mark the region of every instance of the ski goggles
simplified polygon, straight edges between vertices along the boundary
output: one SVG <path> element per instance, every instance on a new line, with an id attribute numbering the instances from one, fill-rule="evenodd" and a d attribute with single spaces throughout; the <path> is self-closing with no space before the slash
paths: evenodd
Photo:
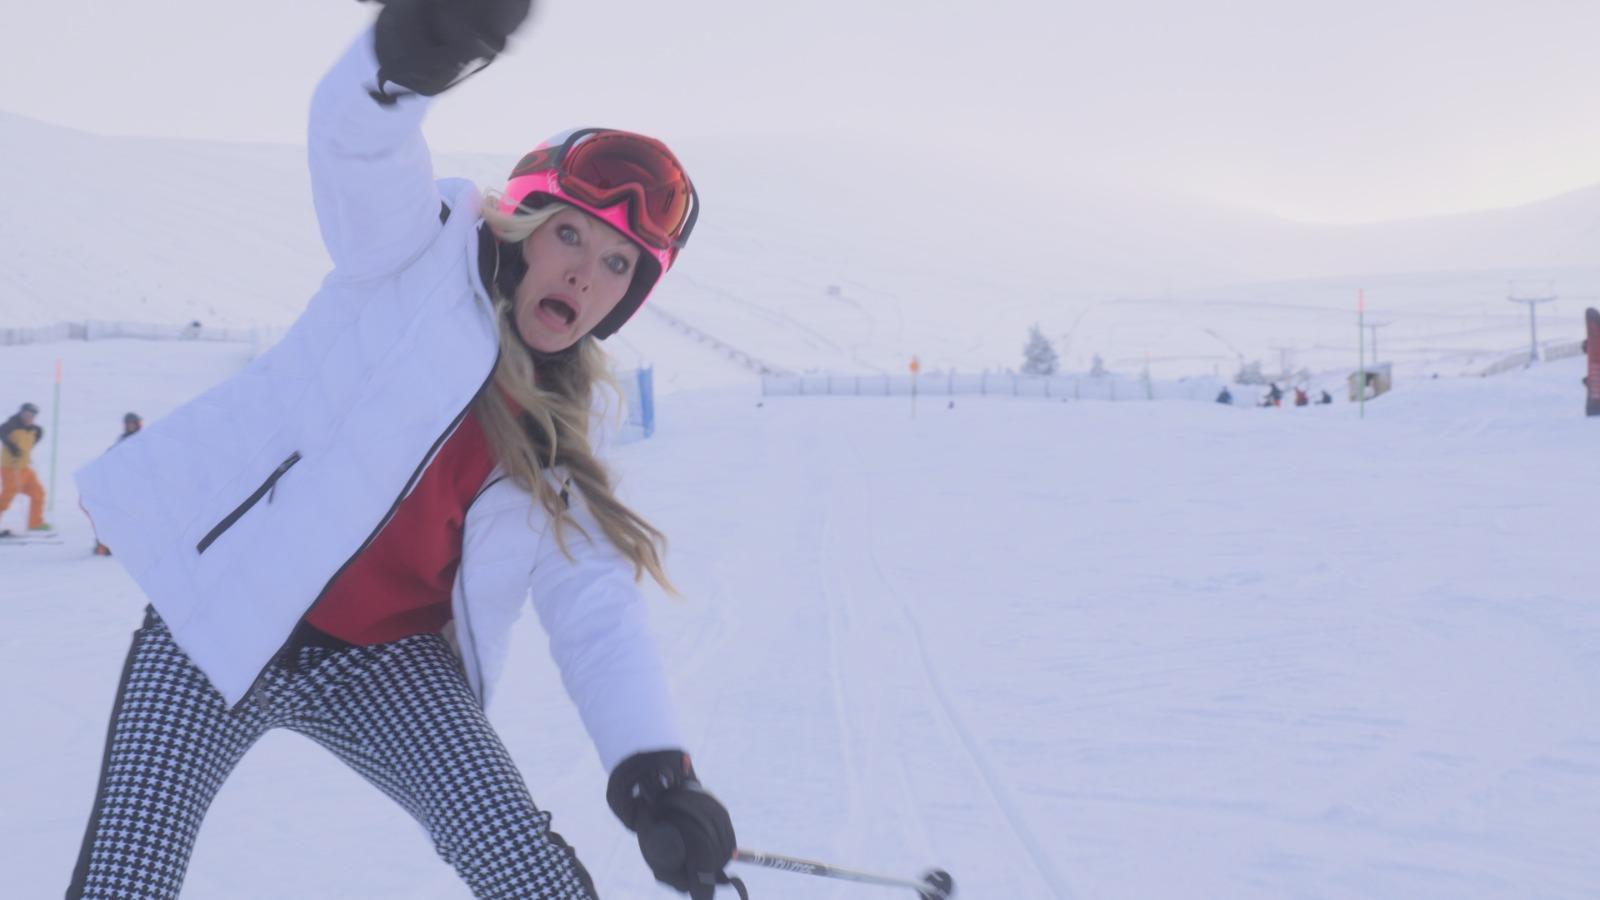
<path id="1" fill-rule="evenodd" d="M 569 200 L 598 214 L 656 252 L 667 262 L 685 245 L 699 213 L 698 195 L 681 164 L 662 142 L 642 135 L 610 129 L 592 128 L 573 131 L 557 144 L 547 144 L 527 154 L 514 169 L 503 194 L 502 208 L 512 212 L 531 193 L 545 193 L 561 200 Z"/>

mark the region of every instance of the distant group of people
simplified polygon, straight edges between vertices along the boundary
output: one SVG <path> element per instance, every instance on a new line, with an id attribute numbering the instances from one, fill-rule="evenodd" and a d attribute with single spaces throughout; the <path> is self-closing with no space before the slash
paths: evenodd
<path id="1" fill-rule="evenodd" d="M 23 402 L 16 413 L 0 424 L 0 519 L 18 495 L 26 496 L 29 502 L 26 529 L 31 532 L 50 532 L 54 527 L 45 520 L 46 491 L 33 466 L 33 453 L 43 441 L 44 429 L 36 422 L 40 408 L 32 402 Z M 136 413 L 128 411 L 123 418 L 123 430 L 117 439 L 118 443 L 141 430 L 142 418 Z M 97 541 L 94 551 L 97 555 L 110 555 L 109 549 Z M 8 532 L 0 527 L 0 535 Z"/>
<path id="2" fill-rule="evenodd" d="M 1281 407 L 1286 394 L 1276 383 L 1271 383 L 1259 406 L 1264 407 Z M 1293 390 L 1294 394 L 1293 402 L 1295 406 L 1307 406 L 1313 404 L 1305 387 L 1296 386 Z M 1234 401 L 1233 395 L 1225 384 L 1214 401 L 1219 404 L 1232 405 Z M 1323 389 L 1315 405 L 1329 405 L 1333 403 L 1333 396 Z"/>

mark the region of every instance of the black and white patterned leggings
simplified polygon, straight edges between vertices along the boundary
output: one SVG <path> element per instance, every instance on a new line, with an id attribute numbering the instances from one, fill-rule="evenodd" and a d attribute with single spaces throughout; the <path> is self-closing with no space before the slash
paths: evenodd
<path id="1" fill-rule="evenodd" d="M 68 898 L 170 898 L 178 896 L 201 820 L 221 785 L 252 744 L 271 728 L 282 727 L 304 734 L 332 751 L 409 812 L 429 832 L 441 857 L 456 869 L 478 898 L 595 898 L 592 880 L 561 837 L 550 829 L 550 815 L 537 809 L 516 767 L 468 687 L 452 652 L 439 635 L 420 635 L 377 646 L 357 647 L 336 641 L 300 642 L 269 667 L 249 700 L 232 710 L 172 639 L 153 611 L 135 635 L 113 710 L 101 780 Z"/>

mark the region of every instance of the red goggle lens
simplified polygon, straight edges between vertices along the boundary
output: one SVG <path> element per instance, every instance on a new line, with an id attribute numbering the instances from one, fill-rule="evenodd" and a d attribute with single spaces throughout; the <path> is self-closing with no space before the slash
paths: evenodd
<path id="1" fill-rule="evenodd" d="M 672 249 L 682 245 L 695 201 L 693 187 L 681 165 L 660 142 L 624 131 L 579 132 L 560 147 L 529 153 L 514 170 L 513 177 L 554 168 L 562 190 L 590 206 L 603 207 L 627 203 L 630 223 L 641 240 L 661 249 Z"/>

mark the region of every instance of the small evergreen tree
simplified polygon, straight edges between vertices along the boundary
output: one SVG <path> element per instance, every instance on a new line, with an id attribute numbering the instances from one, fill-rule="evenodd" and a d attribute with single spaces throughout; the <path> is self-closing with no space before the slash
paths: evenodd
<path id="1" fill-rule="evenodd" d="M 1108 373 L 1102 357 L 1098 353 L 1093 356 L 1091 365 L 1090 376 L 1097 378 L 1106 376 Z"/>
<path id="2" fill-rule="evenodd" d="M 1024 375 L 1052 375 L 1056 373 L 1059 361 L 1056 351 L 1037 325 L 1035 324 L 1030 328 L 1028 341 L 1024 349 L 1025 360 L 1021 370 Z"/>

